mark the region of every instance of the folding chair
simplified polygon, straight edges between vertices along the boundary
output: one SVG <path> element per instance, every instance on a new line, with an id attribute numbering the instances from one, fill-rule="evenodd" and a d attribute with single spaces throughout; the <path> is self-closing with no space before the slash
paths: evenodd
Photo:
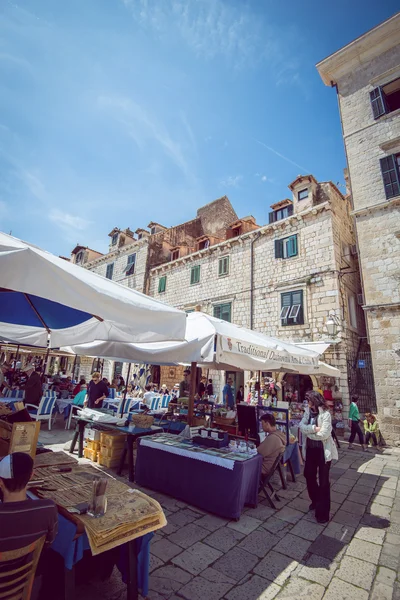
<path id="1" fill-rule="evenodd" d="M 30 600 L 36 570 L 39 559 L 45 540 L 45 535 L 28 546 L 14 550 L 0 553 L 0 598 L 6 598 L 9 600 Z"/>
<path id="2" fill-rule="evenodd" d="M 48 421 L 48 429 L 51 430 L 51 421 L 55 407 L 55 397 L 42 397 L 42 398 L 38 406 L 31 404 L 27 404 L 25 405 L 32 419 L 34 419 L 37 421 L 42 421 L 40 420 Z"/>
<path id="3" fill-rule="evenodd" d="M 275 460 L 268 474 L 261 477 L 260 486 L 260 492 L 263 491 L 269 504 L 270 504 L 271 508 L 276 509 L 276 507 L 273 501 L 274 497 L 278 502 L 280 499 L 276 492 L 270 483 L 275 471 L 278 471 L 282 484 L 283 482 L 283 474 L 281 468 L 281 461 L 285 450 L 284 446 L 281 451 Z M 267 485 L 270 491 L 268 492 Z"/>

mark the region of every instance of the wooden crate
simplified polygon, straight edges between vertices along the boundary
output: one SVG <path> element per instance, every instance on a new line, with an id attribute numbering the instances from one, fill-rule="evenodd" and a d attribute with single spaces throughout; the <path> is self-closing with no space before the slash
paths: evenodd
<path id="1" fill-rule="evenodd" d="M 98 463 L 102 466 L 104 466 L 108 468 L 114 468 L 119 466 L 120 462 L 120 458 L 112 458 L 104 456 L 100 453 L 98 455 Z"/>
<path id="2" fill-rule="evenodd" d="M 88 449 L 90 448 L 84 448 L 84 457 L 92 461 L 93 462 L 97 462 L 98 460 L 98 452 L 94 450 Z"/>
<path id="3" fill-rule="evenodd" d="M 100 449 L 100 454 L 105 458 L 120 458 L 123 452 L 125 446 L 121 446 L 117 445 L 119 446 L 101 446 Z"/>
<path id="4" fill-rule="evenodd" d="M 100 446 L 100 441 L 88 440 L 86 440 L 86 448 L 93 451 L 99 452 L 100 450 L 101 444 Z"/>
<path id="5" fill-rule="evenodd" d="M 118 432 L 111 431 L 106 433 L 101 431 L 100 438 L 100 442 L 101 446 L 113 447 L 114 446 L 123 446 L 126 440 L 126 435 L 122 433 Z"/>

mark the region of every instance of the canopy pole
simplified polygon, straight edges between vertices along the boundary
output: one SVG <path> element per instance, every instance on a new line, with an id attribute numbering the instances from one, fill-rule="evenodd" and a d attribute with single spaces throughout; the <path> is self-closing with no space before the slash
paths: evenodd
<path id="1" fill-rule="evenodd" d="M 73 365 L 72 374 L 72 378 L 74 381 L 75 377 L 75 372 L 77 359 L 77 355 L 75 354 Z"/>
<path id="2" fill-rule="evenodd" d="M 49 355 L 50 347 L 50 335 L 48 335 L 47 346 L 47 348 L 45 358 L 43 362 L 42 379 L 44 382 L 44 376 L 46 372 L 47 368 L 47 364 Z"/>
<path id="3" fill-rule="evenodd" d="M 20 347 L 19 343 L 17 346 L 16 353 L 14 369 L 14 371 L 16 371 L 16 367 L 19 357 L 19 353 Z"/>
<path id="4" fill-rule="evenodd" d="M 128 364 L 128 370 L 127 375 L 125 388 L 123 398 L 121 412 L 121 418 L 122 418 L 125 412 L 126 401 L 127 391 L 127 387 L 130 376 L 131 366 L 132 363 L 130 361 Z"/>
<path id="5" fill-rule="evenodd" d="M 194 414 L 194 399 L 196 392 L 196 376 L 197 362 L 192 362 L 191 365 L 190 388 L 189 397 L 188 418 L 188 422 L 190 426 L 192 426 Z"/>

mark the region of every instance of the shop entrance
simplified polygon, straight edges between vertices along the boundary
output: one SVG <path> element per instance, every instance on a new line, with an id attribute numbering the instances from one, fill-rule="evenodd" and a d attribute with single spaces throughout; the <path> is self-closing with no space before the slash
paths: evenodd
<path id="1" fill-rule="evenodd" d="M 304 402 L 306 392 L 313 390 L 313 382 L 310 376 L 306 375 L 292 374 L 287 374 L 284 375 L 282 382 L 283 386 L 283 397 L 285 401 L 290 402 L 297 402 L 301 403 Z"/>

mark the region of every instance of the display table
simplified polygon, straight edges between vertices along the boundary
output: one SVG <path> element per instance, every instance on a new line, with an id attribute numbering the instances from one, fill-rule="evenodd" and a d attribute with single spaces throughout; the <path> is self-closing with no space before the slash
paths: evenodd
<path id="1" fill-rule="evenodd" d="M 183 455 L 168 450 L 168 446 L 157 442 L 157 437 L 166 437 L 165 435 L 151 438 L 143 438 L 138 441 L 136 464 L 136 480 L 139 485 L 169 495 L 222 517 L 233 519 L 239 519 L 245 505 L 256 506 L 258 499 L 258 489 L 261 473 L 262 459 L 260 455 L 255 455 L 249 458 L 238 456 L 237 460 L 230 460 L 227 454 L 222 458 L 215 451 L 215 459 L 222 464 L 215 464 L 200 459 L 201 449 L 194 450 L 193 457 L 186 455 L 183 447 Z M 170 446 L 179 449 L 179 444 Z M 208 455 L 211 459 L 213 454 L 208 451 Z M 168 436 L 173 439 L 177 436 Z M 229 467 L 228 462 L 232 463 Z"/>
<path id="2" fill-rule="evenodd" d="M 148 592 L 149 578 L 150 543 L 154 533 L 149 533 L 121 546 L 119 560 L 117 564 L 123 580 L 127 584 L 131 579 L 130 594 L 130 598 L 138 598 L 137 589 L 141 590 L 142 595 L 146 596 Z M 58 515 L 58 533 L 53 543 L 50 548 L 62 556 L 66 570 L 65 579 L 66 584 L 65 589 L 65 600 L 73 600 L 74 596 L 74 567 L 83 557 L 84 551 L 90 551 L 90 546 L 88 538 L 85 532 L 81 533 L 77 532 L 77 526 L 74 522 L 60 514 Z M 132 548 L 129 554 L 128 543 Z M 131 561 L 136 561 L 136 567 Z M 128 560 L 128 555 L 131 560 Z"/>

